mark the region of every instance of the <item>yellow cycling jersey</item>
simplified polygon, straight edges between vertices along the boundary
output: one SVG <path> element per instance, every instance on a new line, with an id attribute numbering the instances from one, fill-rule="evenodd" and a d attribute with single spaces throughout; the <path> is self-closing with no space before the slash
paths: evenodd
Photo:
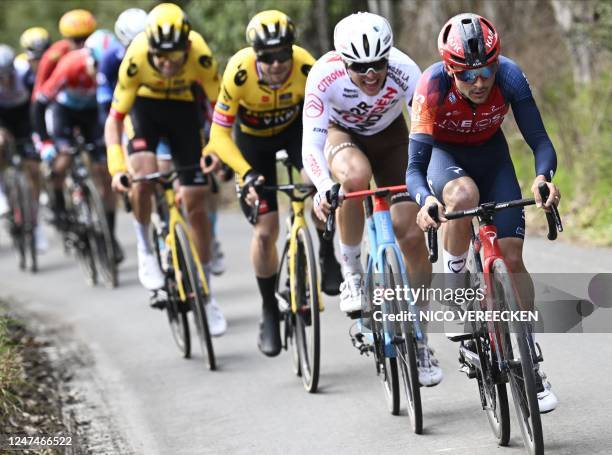
<path id="1" fill-rule="evenodd" d="M 300 117 L 300 109 L 303 101 L 307 75 L 315 60 L 309 52 L 294 44 L 292 68 L 287 80 L 280 87 L 272 87 L 263 81 L 258 67 L 254 50 L 250 47 L 241 50 L 231 58 L 224 73 L 218 101 L 215 107 L 209 145 L 205 151 L 213 151 L 240 175 L 244 175 L 250 168 L 231 137 L 231 129 L 237 117 L 241 132 L 260 137 L 269 137 L 280 133 Z"/>
<path id="2" fill-rule="evenodd" d="M 132 42 L 128 48 L 120 66 L 117 84 L 113 96 L 111 115 L 121 118 L 130 111 L 136 96 L 158 99 L 169 100 L 194 101 L 194 96 L 192 90 L 194 83 L 202 86 L 208 99 L 214 104 L 218 95 L 219 88 L 218 65 L 202 36 L 195 31 L 191 31 L 189 35 L 190 46 L 183 66 L 176 76 L 165 77 L 155 68 L 152 62 L 147 38 L 144 32 L 140 33 Z"/>

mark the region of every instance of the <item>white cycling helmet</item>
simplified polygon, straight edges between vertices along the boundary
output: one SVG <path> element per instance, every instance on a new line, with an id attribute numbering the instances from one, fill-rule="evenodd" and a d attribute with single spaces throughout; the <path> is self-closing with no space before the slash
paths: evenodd
<path id="1" fill-rule="evenodd" d="M 5 44 L 0 44 L 0 74 L 4 75 L 12 73 L 14 70 L 14 66 L 15 54 L 12 48 Z"/>
<path id="2" fill-rule="evenodd" d="M 367 63 L 379 60 L 383 58 L 387 58 L 393 45 L 393 34 L 389 22 L 383 17 L 367 12 L 359 12 L 343 18 L 335 27 L 334 32 L 334 46 L 337 52 L 348 62 Z"/>
<path id="3" fill-rule="evenodd" d="M 121 13 L 116 20 L 114 30 L 117 37 L 121 43 L 126 47 L 128 47 L 132 40 L 141 32 L 145 29 L 147 21 L 147 14 L 144 10 L 137 8 L 129 8 Z"/>

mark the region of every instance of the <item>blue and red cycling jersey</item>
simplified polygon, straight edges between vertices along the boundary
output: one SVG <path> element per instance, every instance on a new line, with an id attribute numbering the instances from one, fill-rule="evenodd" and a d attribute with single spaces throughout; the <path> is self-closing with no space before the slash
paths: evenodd
<path id="1" fill-rule="evenodd" d="M 547 134 L 527 80 L 519 66 L 509 58 L 500 56 L 494 84 L 485 103 L 477 105 L 466 99 L 458 90 L 453 79 L 445 70 L 442 62 L 435 63 L 424 72 L 420 78 L 413 98 L 409 152 L 409 163 L 406 176 L 406 180 L 410 194 L 420 205 L 424 204 L 426 197 L 432 195 L 427 183 L 426 174 L 434 142 L 462 146 L 479 146 L 490 140 L 500 128 L 505 117 L 511 106 L 518 126 L 524 138 L 534 152 L 536 175 L 544 175 L 549 182 L 556 169 L 556 152 Z"/>
<path id="2" fill-rule="evenodd" d="M 113 41 L 109 47 L 104 52 L 99 62 L 98 75 L 98 86 L 96 95 L 98 104 L 99 104 L 105 116 L 109 113 L 112 100 L 113 92 L 118 79 L 119 68 L 126 51 L 125 47 L 121 43 Z"/>

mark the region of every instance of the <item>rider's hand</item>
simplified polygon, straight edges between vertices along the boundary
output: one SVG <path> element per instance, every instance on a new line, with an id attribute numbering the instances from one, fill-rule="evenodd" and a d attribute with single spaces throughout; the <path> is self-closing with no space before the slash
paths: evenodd
<path id="1" fill-rule="evenodd" d="M 447 221 L 444 215 L 444 206 L 433 196 L 427 196 L 425 203 L 421 208 L 417 214 L 416 221 L 418 226 L 424 231 L 426 231 L 430 228 L 434 228 L 436 229 L 440 227 L 441 223 Z M 438 205 L 438 216 L 439 222 L 436 221 L 429 215 L 428 210 L 429 206 L 433 204 Z"/>
<path id="2" fill-rule="evenodd" d="M 212 173 L 218 171 L 221 166 L 221 161 L 215 153 L 208 153 L 205 155 L 203 155 L 200 161 L 200 165 L 204 174 Z"/>
<path id="3" fill-rule="evenodd" d="M 57 155 L 57 150 L 54 145 L 52 141 L 45 141 L 41 144 L 40 155 L 42 160 L 48 163 L 52 161 Z"/>
<path id="4" fill-rule="evenodd" d="M 116 173 L 112 178 L 111 185 L 112 189 L 116 191 L 121 193 L 129 191 L 129 186 L 124 185 L 126 178 L 129 183 L 130 181 L 129 174 L 125 173 Z"/>
<path id="5" fill-rule="evenodd" d="M 543 206 L 545 211 L 550 211 L 551 204 L 558 205 L 561 197 L 559 190 L 552 182 L 547 182 L 544 176 L 540 175 L 535 179 L 531 189 L 534 195 L 534 198 L 536 202 L 536 206 L 541 209 Z M 539 193 L 538 186 L 541 182 L 545 182 L 548 187 L 550 195 L 546 201 L 542 201 L 542 199 Z"/>
<path id="6" fill-rule="evenodd" d="M 252 170 L 247 172 L 244 178 L 244 184 L 242 188 L 242 196 L 249 206 L 253 207 L 259 198 L 259 196 L 255 188 L 255 185 L 260 185 L 264 183 L 265 179 L 263 176 Z"/>
<path id="7" fill-rule="evenodd" d="M 316 193 L 313 199 L 313 208 L 314 212 L 318 219 L 325 222 L 326 221 L 331 209 L 331 205 L 328 199 L 329 192 L 331 187 Z"/>

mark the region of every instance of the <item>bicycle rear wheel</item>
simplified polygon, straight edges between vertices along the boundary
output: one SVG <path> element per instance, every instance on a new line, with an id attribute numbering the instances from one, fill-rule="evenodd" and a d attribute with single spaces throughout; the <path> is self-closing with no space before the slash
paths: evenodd
<path id="1" fill-rule="evenodd" d="M 320 329 L 319 286 L 317 274 L 316 262 L 311 236 L 306 228 L 300 228 L 297 232 L 298 244 L 296 262 L 296 281 L 297 311 L 295 315 L 295 327 L 297 334 L 297 342 L 303 383 L 306 390 L 310 393 L 316 392 L 319 378 L 320 358 Z"/>
<path id="2" fill-rule="evenodd" d="M 417 434 L 422 434 L 423 428 L 423 422 L 422 407 L 417 362 L 417 345 L 412 323 L 405 321 L 397 323 L 400 330 L 396 332 L 395 347 L 405 393 L 407 400 L 407 407 L 412 429 Z M 388 246 L 385 251 L 385 289 L 394 289 L 397 285 L 402 289 L 407 289 L 408 279 L 401 271 L 399 260 L 395 250 Z M 392 312 L 396 314 L 409 310 L 407 302 L 395 300 L 389 303 Z"/>
<path id="3" fill-rule="evenodd" d="M 19 183 L 18 173 L 14 168 L 10 168 L 5 172 L 4 177 L 7 189 L 7 193 L 9 206 L 9 212 L 8 227 L 12 242 L 17 254 L 18 264 L 20 270 L 25 270 L 26 266 L 27 247 L 25 231 L 25 213 L 23 189 Z"/>
<path id="4" fill-rule="evenodd" d="M 176 253 L 178 256 L 178 262 L 179 270 L 175 271 L 177 279 L 181 281 L 193 313 L 203 355 L 207 358 L 209 369 L 216 370 L 216 363 L 212 341 L 207 321 L 205 304 L 208 298 L 204 294 L 203 288 L 191 250 L 188 236 L 181 224 L 176 224 L 174 227 Z"/>
<path id="5" fill-rule="evenodd" d="M 95 263 L 94 249 L 95 247 L 91 234 L 90 224 L 91 220 L 90 206 L 87 201 L 86 189 L 79 183 L 71 181 L 65 189 L 65 193 L 67 224 L 67 231 L 64 233 L 66 245 L 71 247 L 75 252 L 77 260 L 83 271 L 87 283 L 91 286 L 97 285 L 98 273 Z"/>
<path id="6" fill-rule="evenodd" d="M 97 265 L 97 269 L 101 276 L 102 280 L 107 287 L 112 288 L 116 287 L 118 283 L 117 265 L 115 259 L 114 245 L 112 235 L 109 228 L 106 216 L 106 212 L 97 188 L 91 179 L 87 179 L 83 183 L 87 196 L 87 202 L 90 208 L 90 222 L 89 231 L 90 241 L 93 247 L 93 252 Z"/>
<path id="7" fill-rule="evenodd" d="M 543 434 L 537 396 L 534 359 L 535 355 L 528 331 L 524 323 L 509 321 L 505 327 L 506 331 L 501 336 L 503 353 L 508 366 L 508 375 L 520 428 L 527 452 L 533 455 L 539 455 L 544 453 Z M 500 310 L 520 311 L 519 299 L 513 284 L 511 276 L 503 260 L 497 258 L 492 265 L 493 277 L 493 291 Z"/>

